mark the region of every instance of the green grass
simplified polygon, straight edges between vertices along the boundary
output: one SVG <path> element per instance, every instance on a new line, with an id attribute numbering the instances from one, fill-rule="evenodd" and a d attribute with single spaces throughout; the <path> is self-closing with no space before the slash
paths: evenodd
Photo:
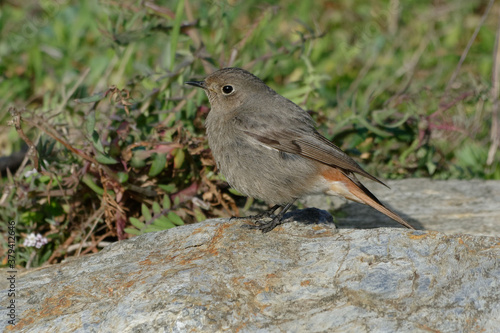
<path id="1" fill-rule="evenodd" d="M 493 72 L 500 5 L 495 4 L 486 16 L 489 1 L 436 2 L 432 1 L 276 1 L 265 4 L 258 1 L 195 1 L 131 2 L 61 0 L 57 1 L 6 1 L 0 7 L 0 146 L 4 157 L 21 148 L 23 134 L 10 125 L 12 107 L 22 114 L 21 129 L 36 148 L 36 154 L 15 174 L 2 174 L 1 227 L 7 231 L 7 221 L 15 220 L 17 230 L 17 265 L 30 267 L 57 262 L 69 256 L 98 251 L 103 243 L 217 216 L 237 215 L 236 196 L 215 171 L 202 124 L 210 106 L 203 93 L 182 84 L 189 79 L 199 79 L 218 67 L 237 66 L 253 72 L 280 93 L 311 112 L 322 133 L 344 149 L 374 175 L 385 178 L 427 177 L 437 179 L 500 179 L 499 153 L 492 148 L 495 136 L 493 129 L 496 77 Z M 28 234 L 35 232 L 50 239 L 41 249 L 21 245 Z M 26 176 L 37 160 L 39 173 Z M 477 28 L 479 32 L 468 49 L 468 43 Z M 7 250 L 7 238 L 2 240 L 3 251 Z"/>

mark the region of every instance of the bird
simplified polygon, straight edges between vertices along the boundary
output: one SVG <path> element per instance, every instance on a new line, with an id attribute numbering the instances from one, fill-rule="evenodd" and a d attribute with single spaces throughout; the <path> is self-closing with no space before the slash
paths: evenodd
<path id="1" fill-rule="evenodd" d="M 288 99 L 277 93 L 256 76 L 241 68 L 231 67 L 217 70 L 209 75 L 202 81 L 187 81 L 186 84 L 203 89 L 207 96 L 211 107 L 206 119 L 205 124 L 208 142 L 218 169 L 225 177 L 229 185 L 244 195 L 264 201 L 272 206 L 268 211 L 248 218 L 253 222 L 252 227 L 267 233 L 282 223 L 284 215 L 292 206 L 296 200 L 307 195 L 320 193 L 343 197 L 349 200 L 368 205 L 408 228 L 414 229 L 409 223 L 378 200 L 358 179 L 357 174 L 386 186 L 383 182 L 367 172 L 342 150 L 316 130 L 316 125 L 310 114 Z M 280 212 L 275 214 L 280 207 Z"/>

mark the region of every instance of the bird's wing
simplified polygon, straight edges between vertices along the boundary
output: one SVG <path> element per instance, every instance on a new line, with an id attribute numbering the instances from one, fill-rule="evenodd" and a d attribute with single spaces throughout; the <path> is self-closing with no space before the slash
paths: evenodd
<path id="1" fill-rule="evenodd" d="M 332 167 L 339 168 L 348 172 L 354 172 L 386 186 L 384 183 L 364 170 L 350 157 L 338 147 L 315 130 L 313 121 L 306 112 L 300 109 L 301 113 L 293 112 L 286 117 L 286 121 L 265 121 L 265 117 L 256 117 L 250 113 L 238 114 L 235 118 L 235 124 L 240 130 L 259 142 L 270 147 L 286 153 L 296 154 L 319 162 Z"/>

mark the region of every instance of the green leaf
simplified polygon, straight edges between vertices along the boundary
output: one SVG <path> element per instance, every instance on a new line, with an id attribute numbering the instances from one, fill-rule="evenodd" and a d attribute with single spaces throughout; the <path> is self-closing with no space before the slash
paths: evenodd
<path id="1" fill-rule="evenodd" d="M 167 159 L 166 154 L 155 154 L 154 159 L 148 174 L 151 178 L 157 175 L 162 172 L 165 167 Z"/>
<path id="2" fill-rule="evenodd" d="M 333 134 L 338 134 L 336 133 L 344 129 L 344 127 L 350 125 L 353 121 L 353 115 L 342 120 L 336 124 L 334 126 L 333 130 Z"/>
<path id="3" fill-rule="evenodd" d="M 399 160 L 402 165 L 403 165 L 407 164 L 405 162 L 408 156 L 416 150 L 419 144 L 419 140 L 417 139 L 413 141 L 413 142 L 409 147 L 400 154 Z"/>
<path id="4" fill-rule="evenodd" d="M 117 174 L 118 180 L 120 183 L 124 183 L 128 181 L 129 177 L 128 173 L 124 172 L 118 172 Z"/>
<path id="5" fill-rule="evenodd" d="M 50 251 L 46 251 L 46 253 L 41 257 L 39 262 L 42 263 L 48 260 L 52 254 L 54 252 Z"/>
<path id="6" fill-rule="evenodd" d="M 373 118 L 378 125 L 390 128 L 396 128 L 400 126 L 406 122 L 409 118 L 411 115 L 409 112 L 405 113 L 401 119 L 395 122 L 391 123 L 386 119 L 390 118 L 393 114 L 397 113 L 397 109 L 385 109 L 383 110 L 377 110 L 373 111 Z"/>
<path id="7" fill-rule="evenodd" d="M 24 224 L 28 224 L 42 220 L 43 216 L 44 215 L 40 212 L 36 211 L 28 211 L 21 214 L 19 221 Z"/>
<path id="8" fill-rule="evenodd" d="M 101 141 L 98 133 L 94 130 L 93 129 L 91 140 L 92 138 L 92 143 L 95 148 L 98 152 L 104 153 L 104 148 Z"/>
<path id="9" fill-rule="evenodd" d="M 129 234 L 136 235 L 141 235 L 142 233 L 142 232 L 138 230 L 133 228 L 127 228 L 129 227 L 125 228 L 124 227 L 124 231 Z"/>
<path id="10" fill-rule="evenodd" d="M 184 223 L 182 219 L 176 214 L 173 212 L 169 212 L 167 216 L 169 220 L 173 222 L 175 224 L 179 226 L 184 225 Z"/>
<path id="11" fill-rule="evenodd" d="M 74 102 L 77 103 L 91 103 L 99 101 L 105 98 L 105 92 L 100 92 L 102 93 L 95 94 L 91 96 L 85 97 L 81 99 L 75 99 Z"/>
<path id="12" fill-rule="evenodd" d="M 170 37 L 170 44 L 171 42 L 170 51 L 170 58 L 169 69 L 172 71 L 176 62 L 175 59 L 176 52 L 177 54 L 178 41 L 180 33 L 182 20 L 184 15 L 183 16 L 184 8 L 184 0 L 179 0 L 177 4 L 175 15 L 175 19 Z"/>
<path id="13" fill-rule="evenodd" d="M 154 214 L 160 214 L 162 210 L 159 204 L 157 203 L 159 202 L 154 202 L 152 206 L 152 207 Z"/>
<path id="14" fill-rule="evenodd" d="M 169 196 L 168 195 L 164 195 L 163 202 L 163 207 L 166 211 L 167 210 L 171 208 L 171 201 Z"/>
<path id="15" fill-rule="evenodd" d="M 240 196 L 244 196 L 244 195 L 240 193 L 240 192 L 233 188 L 229 188 L 229 192 L 232 194 Z"/>
<path id="16" fill-rule="evenodd" d="M 309 92 L 310 92 L 311 88 L 308 86 L 300 86 L 302 87 L 287 90 L 283 95 L 287 98 L 293 101 L 294 99 L 297 103 L 299 98 L 301 98 Z"/>
<path id="17" fill-rule="evenodd" d="M 96 119 L 95 121 L 95 111 L 93 111 L 89 113 L 90 114 L 86 117 L 85 124 L 86 130 L 88 135 L 90 136 L 94 131 Z"/>
<path id="18" fill-rule="evenodd" d="M 142 216 L 143 216 L 146 222 L 150 221 L 152 218 L 152 216 L 148 207 L 143 203 L 141 207 Z"/>
<path id="19" fill-rule="evenodd" d="M 160 184 L 157 186 L 163 190 L 168 193 L 172 193 L 177 191 L 177 187 L 173 184 L 163 185 L 165 184 Z"/>
<path id="20" fill-rule="evenodd" d="M 248 211 L 252 205 L 254 201 L 254 199 L 250 197 L 247 197 L 247 199 L 243 208 L 243 211 Z"/>
<path id="21" fill-rule="evenodd" d="M 145 224 L 138 219 L 133 217 L 130 217 L 129 220 L 131 224 L 135 227 L 140 230 L 144 228 L 145 226 Z"/>
<path id="22" fill-rule="evenodd" d="M 194 210 L 196 220 L 198 221 L 196 222 L 201 222 L 207 219 L 206 218 L 206 217 L 201 210 L 202 209 L 196 208 Z"/>
<path id="23" fill-rule="evenodd" d="M 89 174 L 87 172 L 82 179 L 82 182 L 85 184 L 96 193 L 101 196 L 104 194 L 104 189 L 97 185 Z"/>
<path id="24" fill-rule="evenodd" d="M 159 217 L 161 218 L 156 219 L 153 223 L 155 225 L 159 227 L 163 230 L 173 228 L 176 226 L 170 221 L 169 221 L 167 217 L 163 216 Z"/>
<path id="25" fill-rule="evenodd" d="M 47 175 L 40 175 L 38 178 L 39 181 L 43 183 L 47 183 L 51 180 L 51 176 Z"/>
<path id="26" fill-rule="evenodd" d="M 148 225 L 144 230 L 144 232 L 153 232 L 160 231 L 164 230 L 164 229 L 156 225 L 152 224 L 150 225 Z"/>
<path id="27" fill-rule="evenodd" d="M 146 163 L 145 159 L 139 158 L 137 156 L 133 155 L 132 159 L 130 161 L 130 165 L 134 168 L 141 168 L 145 166 L 146 164 Z"/>
<path id="28" fill-rule="evenodd" d="M 98 152 L 96 156 L 96 160 L 100 163 L 105 164 L 114 164 L 118 163 L 118 161 L 111 157 L 110 157 Z"/>
<path id="29" fill-rule="evenodd" d="M 183 150 L 181 149 L 176 149 L 175 153 L 174 154 L 174 167 L 175 169 L 179 169 L 182 165 L 185 159 L 185 154 Z"/>
<path id="30" fill-rule="evenodd" d="M 113 34 L 113 39 L 118 45 L 122 46 L 126 46 L 135 41 L 143 40 L 144 38 L 148 37 L 148 31 L 146 30 L 141 30 L 139 31 L 128 31 L 124 33 L 118 34 Z"/>
<path id="31" fill-rule="evenodd" d="M 426 166 L 430 175 L 433 175 L 436 169 L 436 164 L 429 160 L 428 162 L 427 160 Z"/>
<path id="32" fill-rule="evenodd" d="M 392 134 L 386 131 L 384 131 L 370 124 L 364 117 L 360 116 L 359 116 L 355 118 L 361 125 L 365 127 L 370 131 L 382 137 L 388 137 L 392 135 Z"/>

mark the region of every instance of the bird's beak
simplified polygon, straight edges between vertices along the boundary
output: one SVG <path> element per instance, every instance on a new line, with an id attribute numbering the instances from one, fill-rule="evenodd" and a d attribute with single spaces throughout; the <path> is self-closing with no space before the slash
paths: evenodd
<path id="1" fill-rule="evenodd" d="M 189 81 L 184 83 L 186 84 L 201 88 L 205 90 L 207 89 L 207 87 L 205 83 L 205 81 Z"/>

